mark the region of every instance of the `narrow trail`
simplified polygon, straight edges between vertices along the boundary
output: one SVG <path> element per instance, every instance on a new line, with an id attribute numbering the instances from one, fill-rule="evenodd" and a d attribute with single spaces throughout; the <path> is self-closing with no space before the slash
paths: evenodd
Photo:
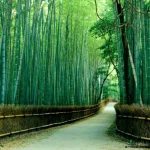
<path id="1" fill-rule="evenodd" d="M 90 118 L 76 123 L 61 127 L 56 129 L 55 132 L 49 133 L 44 137 L 32 139 L 29 141 L 27 143 L 25 139 L 22 144 L 18 143 L 17 147 L 12 147 L 9 149 L 16 150 L 123 150 L 128 148 L 125 148 L 126 144 L 118 141 L 116 141 L 109 137 L 106 133 L 106 132 L 111 125 L 115 119 L 115 112 L 114 107 L 115 103 L 109 103 L 102 112 Z"/>

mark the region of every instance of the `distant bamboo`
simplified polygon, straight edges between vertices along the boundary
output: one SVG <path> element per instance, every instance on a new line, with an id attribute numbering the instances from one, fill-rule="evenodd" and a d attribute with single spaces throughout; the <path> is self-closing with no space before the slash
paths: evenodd
<path id="1" fill-rule="evenodd" d="M 2 104 L 25 105 L 50 105 L 54 106 L 59 105 L 91 105 L 97 103 L 96 98 L 98 94 L 97 85 L 92 84 L 94 73 L 93 73 L 100 65 L 99 56 L 93 50 L 94 44 L 94 39 L 88 41 L 89 36 L 88 31 L 89 26 L 85 22 L 84 18 L 80 18 L 80 15 L 73 10 L 72 5 L 75 2 L 69 1 L 62 1 L 50 0 L 46 1 L 40 0 L 26 0 L 24 1 L 20 0 L 14 1 L 10 0 L 8 3 L 4 0 L 0 2 L 0 16 L 2 28 L 2 41 L 0 41 L 1 48 L 0 55 L 1 59 L 0 82 L 1 91 L 0 102 Z M 90 44 L 92 45 L 92 49 L 88 49 Z M 94 53 L 91 56 L 90 53 Z"/>

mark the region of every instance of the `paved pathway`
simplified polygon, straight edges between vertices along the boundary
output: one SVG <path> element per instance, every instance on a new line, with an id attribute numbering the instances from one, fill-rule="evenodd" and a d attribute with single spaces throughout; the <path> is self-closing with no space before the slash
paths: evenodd
<path id="1" fill-rule="evenodd" d="M 15 150 L 122 150 L 126 149 L 125 147 L 125 143 L 121 143 L 117 141 L 115 141 L 106 134 L 106 132 L 111 125 L 115 119 L 115 112 L 114 107 L 115 103 L 110 103 L 105 107 L 104 111 L 99 113 L 99 114 L 92 117 L 79 122 L 58 128 L 53 133 L 49 133 L 44 137 L 36 139 L 32 139 L 26 143 L 26 140 L 21 144 L 18 143 L 18 146 L 10 149 Z"/>

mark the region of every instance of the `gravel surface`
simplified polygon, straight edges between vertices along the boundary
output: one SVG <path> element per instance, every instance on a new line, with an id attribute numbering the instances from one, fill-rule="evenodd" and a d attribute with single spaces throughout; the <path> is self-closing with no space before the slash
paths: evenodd
<path id="1" fill-rule="evenodd" d="M 106 132 L 110 126 L 111 126 L 115 119 L 115 112 L 114 107 L 115 103 L 109 103 L 102 112 L 99 113 L 99 114 L 87 119 L 71 124 L 44 130 L 37 132 L 30 133 L 18 136 L 13 137 L 15 138 L 10 138 L 3 140 L 5 141 L 0 142 L 0 146 L 1 146 L 0 150 L 123 150 L 128 149 L 128 150 L 132 149 L 133 150 L 133 148 L 125 148 L 125 146 L 128 146 L 128 143 L 114 139 L 107 134 Z M 136 150 L 140 148 L 134 148 Z M 142 148 L 139 149 L 142 150 Z"/>

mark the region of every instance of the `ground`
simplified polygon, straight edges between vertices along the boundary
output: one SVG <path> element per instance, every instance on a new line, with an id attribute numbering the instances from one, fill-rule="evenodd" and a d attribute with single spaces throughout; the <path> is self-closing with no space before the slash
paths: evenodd
<path id="1" fill-rule="evenodd" d="M 99 113 L 99 114 L 92 117 L 75 123 L 57 127 L 43 130 L 11 137 L 12 138 L 6 138 L 0 142 L 0 150 L 122 150 L 126 149 L 130 150 L 132 148 L 125 148 L 125 146 L 129 146 L 131 144 L 129 141 L 125 140 L 119 140 L 114 134 L 114 132 L 110 132 L 110 131 L 115 130 L 111 127 L 110 129 L 110 127 L 113 123 L 115 119 L 115 112 L 114 107 L 115 103 L 109 103 L 102 112 Z M 135 150 L 139 148 L 134 148 Z M 108 131 L 109 128 L 109 132 Z"/>

